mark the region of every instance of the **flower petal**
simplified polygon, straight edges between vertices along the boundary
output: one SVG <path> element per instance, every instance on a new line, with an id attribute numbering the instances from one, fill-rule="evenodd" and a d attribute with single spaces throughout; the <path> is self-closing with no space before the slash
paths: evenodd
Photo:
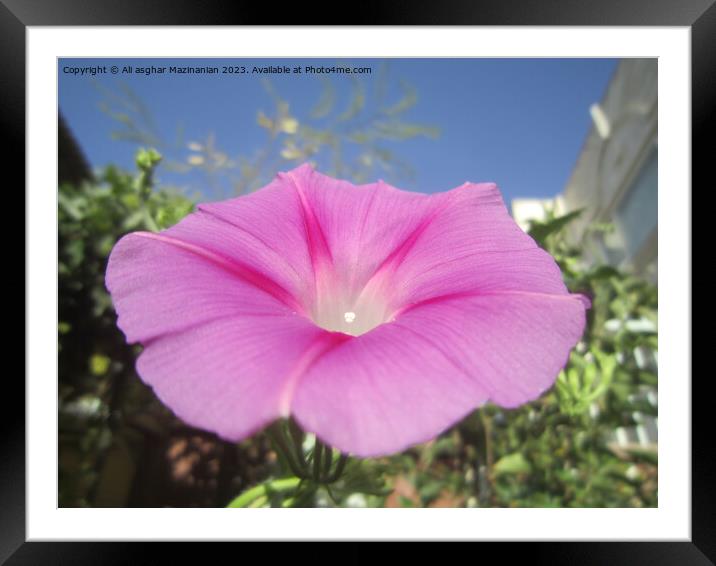
<path id="1" fill-rule="evenodd" d="M 299 315 L 268 316 L 252 314 L 240 317 L 219 319 L 175 333 L 162 336 L 148 343 L 137 361 L 138 373 L 154 390 L 159 399 L 186 423 L 216 433 L 223 438 L 234 441 L 247 437 L 281 416 L 287 416 L 286 402 L 296 379 L 311 357 L 332 346 L 336 340 L 334 336 L 316 327 Z"/>
<path id="2" fill-rule="evenodd" d="M 581 336 L 585 324 L 584 306 L 578 297 L 535 293 L 508 292 L 492 294 L 455 296 L 428 301 L 405 312 L 395 321 L 344 343 L 317 359 L 297 385 L 292 410 L 300 424 L 334 446 L 360 456 L 388 454 L 434 437 L 488 400 L 507 407 L 513 407 L 535 398 L 552 384 L 566 362 L 569 351 Z"/>
<path id="3" fill-rule="evenodd" d="M 301 191 L 305 207 L 311 211 L 311 217 L 320 230 L 336 278 L 328 282 L 327 287 L 340 287 L 350 294 L 362 292 L 368 296 L 387 295 L 393 309 L 399 310 L 408 305 L 442 295 L 460 292 L 520 290 L 567 295 L 558 267 L 552 258 L 518 227 L 507 211 L 497 186 L 493 183 L 475 184 L 467 183 L 450 191 L 428 195 L 398 190 L 382 182 L 358 186 L 323 175 L 305 165 L 281 176 L 283 182 Z"/>
<path id="4" fill-rule="evenodd" d="M 326 247 L 330 252 L 330 267 L 335 278 L 330 284 L 339 284 L 347 295 L 353 294 L 365 285 L 378 268 L 425 220 L 434 210 L 433 198 L 424 194 L 402 191 L 382 182 L 364 185 L 355 185 L 323 175 L 304 165 L 280 176 L 284 183 L 303 194 L 305 208 L 309 210 L 314 222 L 319 227 Z"/>
<path id="5" fill-rule="evenodd" d="M 550 255 L 536 245 L 533 239 L 522 231 L 508 213 L 495 184 L 467 184 L 442 194 L 435 202 L 438 209 L 430 223 L 393 271 L 390 277 L 394 291 L 393 301 L 398 305 L 408 305 L 444 295 L 467 292 L 488 293 L 507 291 L 523 291 L 563 295 L 568 293 L 556 263 Z"/>
<path id="6" fill-rule="evenodd" d="M 106 282 L 118 315 L 118 325 L 124 332 L 129 342 L 145 342 L 167 333 L 175 332 L 220 318 L 237 317 L 254 314 L 289 314 L 293 311 L 289 305 L 290 297 L 280 286 L 248 266 L 227 258 L 211 250 L 173 236 L 177 231 L 167 231 L 161 234 L 139 232 L 127 235 L 118 242 L 113 250 L 108 263 Z"/>
<path id="7" fill-rule="evenodd" d="M 299 197 L 277 179 L 261 190 L 251 194 L 216 203 L 199 204 L 198 211 L 163 233 L 177 237 L 214 251 L 231 260 L 242 263 L 254 271 L 273 281 L 293 298 L 294 306 L 306 305 L 312 301 L 315 293 L 314 271 Z"/>
<path id="8" fill-rule="evenodd" d="M 342 334 L 333 334 L 317 327 L 311 320 L 291 308 L 292 294 L 259 271 L 262 250 L 248 249 L 245 260 L 239 247 L 228 257 L 226 242 L 231 242 L 233 227 L 200 214 L 191 217 L 176 227 L 159 234 L 138 232 L 124 237 L 114 248 L 109 261 L 106 280 L 118 314 L 118 323 L 130 342 L 142 342 L 145 347 L 137 362 L 137 372 L 164 403 L 188 424 L 212 431 L 229 440 L 244 438 L 275 419 L 289 414 L 288 408 L 295 384 L 312 358 L 348 338 Z M 272 272 L 280 274 L 280 265 Z"/>
<path id="9" fill-rule="evenodd" d="M 200 206 L 198 211 L 161 234 L 137 233 L 123 237 L 111 254 L 106 278 L 126 339 L 146 345 L 138 363 L 138 372 L 164 402 L 186 421 L 234 440 L 245 437 L 277 417 L 293 413 L 305 428 L 342 450 L 364 456 L 390 453 L 433 437 L 488 399 L 510 408 L 531 399 L 551 385 L 583 329 L 586 304 L 566 290 L 556 263 L 511 221 L 495 185 L 467 185 L 431 196 L 400 191 L 382 183 L 358 187 L 326 177 L 305 166 L 281 175 L 261 191 L 236 199 Z M 351 314 L 355 304 L 361 318 L 391 311 L 395 320 L 355 337 L 320 329 L 311 319 Z"/>

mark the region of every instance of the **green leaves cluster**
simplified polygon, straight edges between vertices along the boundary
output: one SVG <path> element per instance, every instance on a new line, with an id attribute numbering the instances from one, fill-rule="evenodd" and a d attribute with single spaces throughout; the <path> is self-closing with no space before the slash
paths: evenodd
<path id="1" fill-rule="evenodd" d="M 592 303 L 583 340 L 570 354 L 569 362 L 551 390 L 538 400 L 514 411 L 503 411 L 494 406 L 485 409 L 476 431 L 473 420 L 473 434 L 486 436 L 478 457 L 489 478 L 487 504 L 503 506 L 613 507 L 653 506 L 657 504 L 656 446 L 618 446 L 615 442 L 615 429 L 638 425 L 644 416 L 657 416 L 657 407 L 648 399 L 656 397 L 657 381 L 655 357 L 657 350 L 657 291 L 655 286 L 634 275 L 606 265 L 589 265 L 584 261 L 581 247 L 572 243 L 566 233 L 569 223 L 582 213 L 577 211 L 564 216 L 549 215 L 545 221 L 533 222 L 530 233 L 556 260 L 562 271 L 567 287 L 590 298 Z"/>
<path id="2" fill-rule="evenodd" d="M 58 188 L 58 269 L 59 303 L 58 337 L 59 357 L 60 506 L 89 506 L 96 494 L 104 456 L 116 441 L 115 432 L 121 425 L 124 407 L 128 404 L 137 409 L 153 400 L 139 383 L 134 373 L 135 349 L 127 345 L 123 335 L 116 325 L 116 318 L 104 281 L 108 253 L 123 234 L 136 230 L 155 231 L 172 225 L 193 209 L 193 202 L 179 192 L 167 189 L 153 190 L 155 168 L 162 158 L 155 150 L 141 150 L 136 155 L 137 173 L 130 174 L 110 166 L 100 173 L 97 179 L 76 186 L 65 184 Z"/>

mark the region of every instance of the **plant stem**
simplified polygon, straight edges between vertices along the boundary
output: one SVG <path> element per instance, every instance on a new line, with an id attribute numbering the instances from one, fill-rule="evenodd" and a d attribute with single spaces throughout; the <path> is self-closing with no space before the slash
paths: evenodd
<path id="1" fill-rule="evenodd" d="M 302 469 L 306 469 L 307 465 L 303 449 L 304 433 L 292 419 L 288 421 L 288 428 L 294 447 L 298 464 Z"/>
<path id="2" fill-rule="evenodd" d="M 336 466 L 332 474 L 327 478 L 326 483 L 330 484 L 338 480 L 341 476 L 344 470 L 348 460 L 348 455 L 341 453 L 340 457 Z"/>
<path id="3" fill-rule="evenodd" d="M 494 461 L 492 434 L 492 421 L 490 416 L 484 411 L 479 412 L 484 434 L 485 464 L 484 472 L 482 479 L 479 473 L 477 478 L 483 480 L 483 485 L 479 486 L 483 501 L 489 502 L 492 498 L 493 465 Z"/>
<path id="4" fill-rule="evenodd" d="M 323 446 L 320 440 L 316 436 L 315 443 L 313 453 L 313 478 L 317 483 L 321 483 L 321 460 L 322 450 Z"/>
<path id="5" fill-rule="evenodd" d="M 324 458 L 322 478 L 322 483 L 326 483 L 329 477 L 333 461 L 333 448 L 327 445 L 324 445 Z"/>
<path id="6" fill-rule="evenodd" d="M 271 439 L 274 443 L 277 449 L 281 454 L 291 470 L 293 474 L 299 478 L 306 478 L 306 472 L 302 467 L 298 465 L 294 458 L 294 455 L 287 443 L 281 422 L 276 422 L 268 428 L 268 433 Z"/>
<path id="7" fill-rule="evenodd" d="M 492 423 L 491 418 L 482 411 L 480 411 L 480 417 L 483 425 L 485 440 L 486 464 L 489 473 L 491 476 L 494 461 L 492 437 Z"/>

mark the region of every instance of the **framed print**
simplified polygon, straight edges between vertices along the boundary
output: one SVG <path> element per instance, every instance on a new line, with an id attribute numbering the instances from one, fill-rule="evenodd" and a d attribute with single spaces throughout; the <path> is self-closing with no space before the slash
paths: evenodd
<path id="1" fill-rule="evenodd" d="M 6 390 L 6 398 L 27 401 L 4 435 L 2 555 L 10 564 L 148 561 L 144 541 L 495 541 L 501 551 L 552 563 L 707 563 L 714 558 L 712 468 L 703 378 L 691 379 L 691 178 L 706 168 L 705 136 L 712 122 L 715 9 L 708 0 L 675 6 L 506 3 L 494 6 L 457 2 L 436 8 L 419 3 L 407 11 L 368 5 L 355 26 L 307 26 L 288 11 L 270 15 L 281 22 L 209 6 L 99 5 L 88 11 L 75 2 L 5 2 L 0 6 L 5 83 L 3 113 L 8 163 L 26 161 L 26 387 Z"/>

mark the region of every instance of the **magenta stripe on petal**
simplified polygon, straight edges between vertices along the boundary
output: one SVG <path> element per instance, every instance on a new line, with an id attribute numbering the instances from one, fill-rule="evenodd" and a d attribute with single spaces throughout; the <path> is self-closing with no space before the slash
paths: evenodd
<path id="1" fill-rule="evenodd" d="M 308 201 L 304 192 L 300 185 L 301 181 L 297 180 L 291 172 L 286 174 L 279 174 L 279 178 L 288 180 L 294 187 L 301 203 L 301 211 L 304 222 L 306 241 L 310 257 L 315 271 L 323 265 L 328 266 L 332 265 L 332 259 L 331 252 L 322 229 L 316 218 L 311 205 Z"/>
<path id="2" fill-rule="evenodd" d="M 215 252 L 170 236 L 144 232 L 138 232 L 134 236 L 153 239 L 190 252 L 220 267 L 259 290 L 271 295 L 291 309 L 301 309 L 300 305 L 296 301 L 288 292 L 265 275 L 246 265 L 239 260 L 226 258 Z"/>

